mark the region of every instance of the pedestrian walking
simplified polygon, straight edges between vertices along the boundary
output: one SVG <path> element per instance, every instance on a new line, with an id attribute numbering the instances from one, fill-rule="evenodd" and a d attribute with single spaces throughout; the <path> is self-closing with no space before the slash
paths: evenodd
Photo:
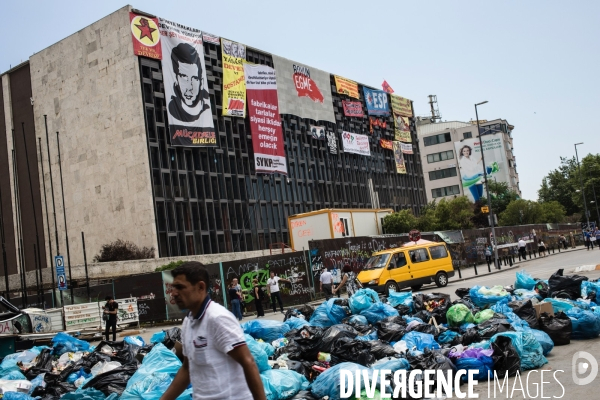
<path id="1" fill-rule="evenodd" d="M 362 284 L 358 281 L 355 273 L 352 268 L 349 264 L 345 264 L 342 271 L 343 275 L 342 279 L 339 285 L 333 289 L 333 294 L 338 293 L 338 298 L 342 287 L 346 286 L 346 290 L 349 298 L 359 289 L 362 288 Z"/>
<path id="2" fill-rule="evenodd" d="M 526 260 L 526 247 L 527 245 L 524 239 L 522 237 L 518 242 L 519 253 L 520 253 L 522 259 L 525 260 Z"/>
<path id="3" fill-rule="evenodd" d="M 240 297 L 241 295 L 236 285 L 232 282 L 229 287 L 228 292 L 229 298 L 230 296 L 230 301 L 232 312 L 236 318 L 240 321 L 243 319 L 241 311 Z"/>
<path id="4" fill-rule="evenodd" d="M 585 244 L 588 252 L 590 250 L 590 246 L 593 250 L 593 246 L 591 240 L 591 236 L 589 231 L 584 231 L 584 236 Z"/>
<path id="5" fill-rule="evenodd" d="M 325 271 L 321 274 L 320 279 L 320 291 L 325 293 L 325 299 L 328 300 L 332 297 L 332 282 L 333 278 L 332 274 L 327 270 L 329 269 L 325 269 Z"/>
<path id="6" fill-rule="evenodd" d="M 235 287 L 239 294 L 238 296 L 240 300 L 240 310 L 243 316 L 246 311 L 245 298 L 245 294 L 240 284 L 239 283 L 237 278 L 233 278 L 232 283 L 234 287 Z"/>
<path id="7" fill-rule="evenodd" d="M 541 238 L 540 240 L 539 238 L 538 243 L 538 252 L 541 258 L 542 256 L 545 257 L 546 257 L 546 252 L 545 254 L 546 248 L 544 243 Z"/>
<path id="8" fill-rule="evenodd" d="M 109 341 L 109 336 L 110 328 L 112 328 L 112 334 L 113 340 L 111 341 L 116 341 L 116 326 L 117 320 L 118 304 L 111 295 L 105 298 L 106 302 L 104 308 L 104 315 L 103 317 L 106 325 L 105 329 L 105 333 L 106 341 Z"/>
<path id="9" fill-rule="evenodd" d="M 209 286 L 209 273 L 200 262 L 184 262 L 171 271 L 173 278 L 171 295 L 180 309 L 190 310 L 184 319 L 181 330 L 182 343 L 184 360 L 172 382 L 160 399 L 165 400 L 174 400 L 191 385 L 194 399 L 213 400 L 231 400 L 244 399 L 267 400 L 258 368 L 246 344 L 245 337 L 240 325 L 226 308 L 211 300 L 207 290 Z"/>
<path id="10" fill-rule="evenodd" d="M 492 248 L 491 246 L 487 246 L 485 250 L 485 256 L 488 267 L 489 268 L 492 262 Z"/>
<path id="11" fill-rule="evenodd" d="M 258 279 L 254 278 L 256 279 L 253 279 L 253 287 L 255 302 L 255 306 L 257 313 L 257 318 L 263 317 L 265 315 L 264 312 L 263 303 L 265 296 L 264 290 L 263 290 L 262 286 L 259 285 Z"/>
<path id="12" fill-rule="evenodd" d="M 567 241 L 565 236 L 561 234 L 559 237 L 560 244 L 563 246 L 564 250 L 567 250 Z"/>
<path id="13" fill-rule="evenodd" d="M 270 277 L 267 281 L 267 287 L 269 295 L 271 299 L 274 314 L 276 311 L 276 305 L 275 300 L 277 300 L 279 304 L 282 315 L 284 312 L 283 303 L 280 292 L 279 282 L 286 282 L 292 284 L 289 280 L 285 279 L 275 276 L 275 272 L 270 272 Z"/>
<path id="14" fill-rule="evenodd" d="M 598 247 L 597 237 L 596 236 L 596 232 L 590 230 L 590 235 L 591 247 L 593 251 L 594 246 L 596 246 Z"/>

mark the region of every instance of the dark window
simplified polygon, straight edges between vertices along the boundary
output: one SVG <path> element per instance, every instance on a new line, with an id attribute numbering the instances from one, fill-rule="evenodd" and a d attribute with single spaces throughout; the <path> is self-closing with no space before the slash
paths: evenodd
<path id="1" fill-rule="evenodd" d="M 444 133 L 435 135 L 427 137 L 423 138 L 424 146 L 429 146 L 452 141 L 451 140 L 451 134 L 449 133 Z"/>
<path id="2" fill-rule="evenodd" d="M 457 171 L 456 167 L 453 167 L 449 168 L 440 170 L 432 171 L 429 172 L 429 179 L 430 181 L 451 177 L 457 176 Z"/>
<path id="3" fill-rule="evenodd" d="M 427 155 L 427 159 L 428 163 L 433 163 L 447 160 L 452 159 L 454 159 L 454 151 L 450 150 L 446 151 L 440 152 L 439 153 L 435 153 Z"/>
<path id="4" fill-rule="evenodd" d="M 422 249 L 409 250 L 409 256 L 412 263 L 417 263 L 427 261 L 429 260 L 429 255 L 426 249 L 422 248 Z"/>
<path id="5" fill-rule="evenodd" d="M 458 195 L 460 194 L 460 190 L 458 185 L 454 185 L 452 186 L 444 187 L 440 188 L 432 189 L 432 197 L 435 198 L 443 197 L 453 195 Z"/>
<path id="6" fill-rule="evenodd" d="M 463 134 L 463 138 L 466 139 L 472 138 L 472 132 L 464 132 Z"/>
<path id="7" fill-rule="evenodd" d="M 444 245 L 440 245 L 438 246 L 434 246 L 429 248 L 429 251 L 433 260 L 437 259 L 446 258 L 448 255 L 448 253 L 445 246 Z"/>

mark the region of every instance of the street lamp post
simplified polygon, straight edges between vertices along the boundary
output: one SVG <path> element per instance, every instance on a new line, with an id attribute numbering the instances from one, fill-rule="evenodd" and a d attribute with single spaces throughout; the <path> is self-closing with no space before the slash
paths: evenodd
<path id="1" fill-rule="evenodd" d="M 476 119 L 478 131 L 478 135 L 481 154 L 482 158 L 483 170 L 484 182 L 486 190 L 487 196 L 487 201 L 489 209 L 491 227 L 494 253 L 494 257 L 495 267 L 499 270 L 497 243 L 496 245 L 495 233 L 495 229 L 494 214 L 491 202 L 491 198 L 488 186 L 487 171 L 485 163 L 484 152 L 482 143 L 482 139 L 479 121 L 478 115 L 478 111 L 477 106 L 485 104 L 489 101 L 483 101 L 483 102 L 475 104 Z"/>
<path id="2" fill-rule="evenodd" d="M 584 210 L 586 218 L 587 226 L 586 230 L 587 229 L 589 229 L 589 217 L 588 213 L 587 206 L 584 189 L 579 160 L 578 157 L 577 146 L 585 143 L 582 143 L 584 142 L 578 143 L 574 144 L 578 169 L 579 174 L 580 178 L 580 184 L 583 197 Z"/>
<path id="3" fill-rule="evenodd" d="M 597 219 L 596 224 L 600 223 L 600 215 L 598 207 L 598 203 L 596 197 L 594 181 L 592 179 L 592 186 L 594 198 L 594 202 L 597 213 Z M 592 178 L 588 167 L 587 170 L 588 176 L 591 181 Z"/>

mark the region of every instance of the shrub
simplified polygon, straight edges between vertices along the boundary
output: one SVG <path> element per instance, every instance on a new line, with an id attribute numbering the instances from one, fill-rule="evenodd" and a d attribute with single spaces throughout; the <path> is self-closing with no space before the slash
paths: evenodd
<path id="1" fill-rule="evenodd" d="M 140 247 L 131 242 L 119 239 L 114 242 L 103 245 L 99 253 L 93 259 L 94 262 L 100 262 L 123 261 L 130 260 L 149 259 L 154 258 L 155 248 Z"/>
<path id="2" fill-rule="evenodd" d="M 182 260 L 178 260 L 180 261 L 174 261 L 156 268 L 155 271 L 156 272 L 167 271 L 172 270 L 185 262 Z"/>

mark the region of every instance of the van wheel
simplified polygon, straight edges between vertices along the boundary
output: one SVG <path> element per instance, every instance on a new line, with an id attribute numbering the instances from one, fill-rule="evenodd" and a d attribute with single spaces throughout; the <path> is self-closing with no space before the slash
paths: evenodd
<path id="1" fill-rule="evenodd" d="M 443 287 L 447 286 L 448 282 L 448 277 L 446 273 L 444 272 L 440 272 L 436 275 L 435 280 L 435 282 L 438 287 Z"/>
<path id="2" fill-rule="evenodd" d="M 397 282 L 393 281 L 389 281 L 386 283 L 385 290 L 388 297 L 389 295 L 389 293 L 392 292 L 398 292 L 399 290 L 399 288 Z"/>
<path id="3" fill-rule="evenodd" d="M 423 285 L 421 284 L 417 285 L 411 286 L 412 291 L 417 291 L 421 289 Z"/>

